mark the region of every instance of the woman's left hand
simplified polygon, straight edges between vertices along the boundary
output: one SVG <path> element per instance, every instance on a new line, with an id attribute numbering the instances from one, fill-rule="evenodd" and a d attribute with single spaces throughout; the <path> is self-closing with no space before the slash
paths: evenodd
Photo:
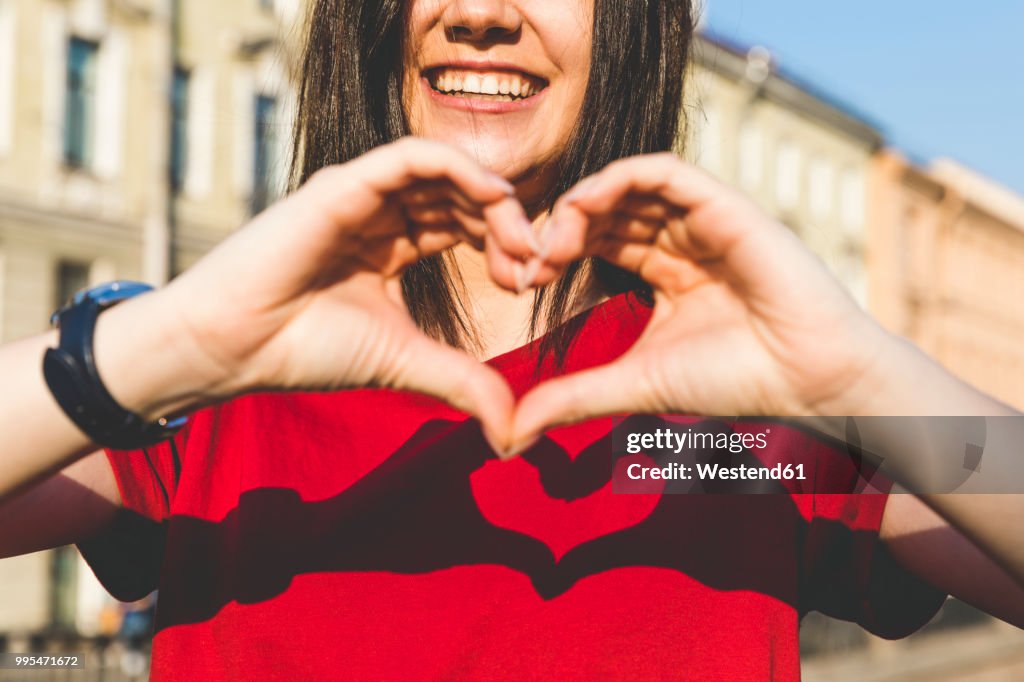
<path id="1" fill-rule="evenodd" d="M 635 345 L 611 364 L 542 383 L 520 399 L 513 422 L 513 453 L 526 447 L 545 430 L 556 425 L 614 413 L 676 413 L 727 416 L 799 417 L 926 414 L 1016 415 L 1020 413 L 963 383 L 910 344 L 887 333 L 858 306 L 823 265 L 786 227 L 765 216 L 749 200 L 670 154 L 629 158 L 610 165 L 558 201 L 543 239 L 549 267 L 542 267 L 535 282 L 549 282 L 566 263 L 586 255 L 598 256 L 636 273 L 654 287 L 655 306 L 651 320 Z M 901 560 L 926 566 L 930 556 L 948 557 L 976 544 L 1024 587 L 1024 545 L 1019 541 L 1024 512 L 1021 495 L 930 494 L 949 481 L 964 483 L 964 441 L 955 419 L 926 437 L 909 439 L 905 421 L 864 420 L 858 443 L 868 452 L 884 455 L 886 468 L 961 531 L 967 540 L 944 533 L 925 543 L 912 530 L 921 518 L 890 513 L 886 542 L 911 535 Z M 1013 418 L 985 420 L 984 462 L 958 492 L 1012 492 L 1019 487 L 1021 420 Z M 984 603 L 1001 603 L 987 586 L 1010 584 L 999 569 L 982 561 L 974 572 L 986 578 L 938 582 Z M 1009 621 L 1018 622 L 1022 614 L 1005 608 Z M 813 423 L 846 421 L 810 419 Z M 934 536 L 935 521 L 925 535 Z"/>
<path id="2" fill-rule="evenodd" d="M 655 307 L 649 324 L 634 346 L 612 364 L 542 383 L 522 398 L 516 412 L 513 441 L 520 448 L 555 425 L 616 413 L 665 413 L 786 416 L 859 414 L 865 411 L 881 372 L 879 359 L 895 342 L 862 310 L 824 266 L 786 227 L 764 215 L 750 200 L 670 153 L 622 159 L 582 182 L 558 201 L 542 236 L 547 246 L 547 264 L 537 281 L 552 279 L 563 264 L 585 256 L 598 256 L 638 274 L 654 288 Z"/>

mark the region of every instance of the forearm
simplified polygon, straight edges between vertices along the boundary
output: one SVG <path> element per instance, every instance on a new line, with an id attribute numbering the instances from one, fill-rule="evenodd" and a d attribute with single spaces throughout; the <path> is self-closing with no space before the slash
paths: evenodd
<path id="1" fill-rule="evenodd" d="M 209 372 L 188 336 L 177 330 L 175 320 L 167 316 L 160 293 L 153 293 L 123 303 L 101 314 L 97 322 L 94 347 L 98 370 L 108 390 L 126 408 L 151 419 L 168 414 L 184 412 L 209 401 Z M 57 345 L 57 332 L 50 332 L 0 347 L 0 375 L 5 378 L 0 398 L 0 499 L 60 469 L 98 447 L 63 413 L 51 394 L 42 374 L 42 361 L 46 348 Z"/>
<path id="2" fill-rule="evenodd" d="M 56 345 L 56 333 L 49 333 L 0 347 L 0 373 L 4 378 L 4 389 L 0 394 L 0 434 L 4 434 L 0 446 L 0 498 L 4 498 L 22 486 L 67 464 L 96 448 L 65 415 L 52 397 L 43 379 L 42 370 L 42 358 L 46 348 Z"/>
<path id="3" fill-rule="evenodd" d="M 844 416 L 802 418 L 797 421 L 857 449 L 886 475 L 898 481 L 921 498 L 990 555 L 1024 586 L 1024 415 L 953 376 L 931 358 L 901 339 L 889 348 L 877 371 L 850 393 Z"/>

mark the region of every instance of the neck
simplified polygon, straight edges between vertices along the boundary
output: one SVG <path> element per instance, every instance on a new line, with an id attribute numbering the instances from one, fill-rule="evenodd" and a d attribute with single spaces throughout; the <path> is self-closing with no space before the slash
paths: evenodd
<path id="1" fill-rule="evenodd" d="M 463 290 L 459 294 L 472 317 L 472 321 L 480 336 L 477 353 L 480 359 L 495 357 L 529 342 L 529 324 L 533 309 L 534 293 L 531 289 L 521 294 L 507 291 L 494 283 L 489 274 L 484 254 L 465 244 L 458 244 L 452 251 L 463 285 Z"/>
<path id="2" fill-rule="evenodd" d="M 484 254 L 465 244 L 460 244 L 453 248 L 452 253 L 463 284 L 463 290 L 459 292 L 479 334 L 479 347 L 475 353 L 481 360 L 497 356 L 524 345 L 533 340 L 530 336 L 530 322 L 534 308 L 535 292 L 531 289 L 519 295 L 499 287 L 490 277 Z M 585 278 L 583 286 L 578 289 L 581 293 L 566 312 L 566 320 L 600 303 L 608 298 L 588 273 L 579 275 Z M 543 316 L 537 334 L 546 333 Z"/>

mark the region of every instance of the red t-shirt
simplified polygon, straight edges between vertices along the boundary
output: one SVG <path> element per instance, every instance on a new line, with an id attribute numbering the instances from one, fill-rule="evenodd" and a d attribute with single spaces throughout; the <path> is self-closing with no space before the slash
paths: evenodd
<path id="1" fill-rule="evenodd" d="M 893 638 L 913 632 L 933 615 L 944 596 L 900 570 L 886 555 L 877 537 L 886 494 L 626 495 L 611 492 L 610 418 L 553 430 L 529 455 L 507 463 L 497 462 L 473 420 L 433 399 L 384 389 L 330 393 L 252 395 L 198 413 L 175 441 L 141 452 L 107 452 L 126 508 L 112 530 L 80 547 L 110 593 L 127 601 L 160 587 L 151 677 L 158 680 L 347 679 L 798 679 L 798 627 L 802 614 L 816 609 Z M 565 372 L 610 362 L 635 342 L 651 312 L 630 294 L 612 299 L 591 311 L 566 360 Z M 848 458 L 794 430 L 772 438 L 772 448 L 799 447 L 829 490 L 854 479 Z M 534 344 L 490 360 L 520 394 L 537 381 Z"/>

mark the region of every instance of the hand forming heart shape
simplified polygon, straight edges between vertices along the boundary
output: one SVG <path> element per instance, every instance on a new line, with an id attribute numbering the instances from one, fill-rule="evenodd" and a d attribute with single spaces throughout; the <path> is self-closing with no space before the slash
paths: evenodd
<path id="1" fill-rule="evenodd" d="M 619 160 L 577 186 L 557 202 L 544 235 L 548 262 L 558 266 L 585 255 L 596 256 L 638 274 L 654 288 L 655 307 L 649 324 L 635 345 L 611 365 L 545 382 L 520 399 L 514 419 L 512 451 L 522 448 L 551 426 L 614 413 L 663 413 L 782 416 L 860 413 L 866 406 L 887 334 L 861 309 L 826 268 L 786 227 L 768 218 L 746 198 L 670 153 Z"/>
<path id="2" fill-rule="evenodd" d="M 439 143 L 407 138 L 316 174 L 298 191 L 257 218 L 161 292 L 179 322 L 174 338 L 183 338 L 182 385 L 138 412 L 156 415 L 254 390 L 325 390 L 376 385 L 433 394 L 480 419 L 489 441 L 503 457 L 520 452 L 551 426 L 612 413 L 641 412 L 734 415 L 791 415 L 846 410 L 861 397 L 884 334 L 786 228 L 766 217 L 746 199 L 670 153 L 615 161 L 558 200 L 538 240 L 511 186 L 457 149 Z M 413 321 L 401 295 L 401 273 L 417 261 L 462 241 L 484 251 L 491 278 L 510 291 L 551 283 L 572 261 L 594 255 L 637 274 L 653 286 L 656 306 L 650 323 L 637 343 L 613 364 L 545 382 L 516 402 L 506 382 L 495 369 L 424 334 Z"/>

